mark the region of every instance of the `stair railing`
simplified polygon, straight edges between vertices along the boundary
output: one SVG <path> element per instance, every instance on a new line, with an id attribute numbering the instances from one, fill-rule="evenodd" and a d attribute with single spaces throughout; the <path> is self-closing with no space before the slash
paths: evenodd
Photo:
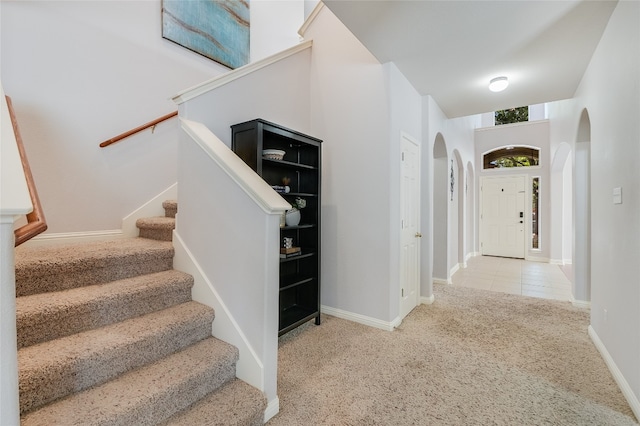
<path id="1" fill-rule="evenodd" d="M 175 112 L 170 113 L 151 121 L 119 135 L 105 141 L 99 144 L 100 147 L 103 148 L 120 141 L 126 138 L 142 131 L 148 128 L 156 129 L 155 128 L 156 125 L 162 122 L 172 118 L 178 115 L 178 111 L 173 111 Z"/>
<path id="2" fill-rule="evenodd" d="M 43 210 L 38 195 L 36 187 L 26 154 L 13 107 L 10 97 L 5 96 L 7 105 L 13 128 L 17 146 L 32 205 L 34 209 L 26 215 L 27 220 L 26 224 L 14 230 L 15 242 L 16 247 L 43 232 L 47 229 L 47 225 Z"/>

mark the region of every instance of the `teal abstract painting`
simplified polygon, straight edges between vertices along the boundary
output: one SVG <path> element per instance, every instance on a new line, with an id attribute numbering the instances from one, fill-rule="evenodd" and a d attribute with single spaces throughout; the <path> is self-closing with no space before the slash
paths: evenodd
<path id="1" fill-rule="evenodd" d="M 162 0 L 162 37 L 220 63 L 230 68 L 234 69 L 248 63 L 250 56 L 250 23 L 249 0 Z"/>

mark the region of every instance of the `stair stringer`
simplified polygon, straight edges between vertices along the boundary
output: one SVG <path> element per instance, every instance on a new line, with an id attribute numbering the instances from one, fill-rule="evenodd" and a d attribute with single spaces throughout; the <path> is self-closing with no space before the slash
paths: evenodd
<path id="1" fill-rule="evenodd" d="M 238 324 L 211 282 L 178 233 L 174 229 L 173 236 L 173 244 L 175 252 L 173 264 L 175 269 L 192 275 L 194 279 L 194 284 L 192 288 L 192 299 L 211 307 L 216 311 L 216 317 L 212 324 L 212 336 L 233 345 L 238 348 L 240 355 L 236 365 L 236 377 L 261 390 L 265 391 L 265 368 L 258 355 L 240 328 Z M 265 423 L 279 412 L 279 399 L 277 396 L 268 402 L 264 419 Z"/>

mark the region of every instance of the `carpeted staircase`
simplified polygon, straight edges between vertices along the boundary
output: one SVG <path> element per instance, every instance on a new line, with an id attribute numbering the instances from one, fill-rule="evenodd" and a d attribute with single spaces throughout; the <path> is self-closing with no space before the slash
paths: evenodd
<path id="1" fill-rule="evenodd" d="M 172 269 L 174 251 L 171 240 L 177 206 L 174 201 L 163 203 L 167 216 L 137 220 L 141 237 L 69 246 L 17 247 L 16 252 L 17 331 L 21 425 L 262 425 L 266 402 L 262 392 L 235 378 L 238 349 L 211 336 L 214 313 L 211 308 L 191 300 L 192 276 Z"/>

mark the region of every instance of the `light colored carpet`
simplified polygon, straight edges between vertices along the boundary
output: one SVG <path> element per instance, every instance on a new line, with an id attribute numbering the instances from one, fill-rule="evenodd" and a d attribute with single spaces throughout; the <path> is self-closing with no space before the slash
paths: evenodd
<path id="1" fill-rule="evenodd" d="M 387 332 L 325 315 L 321 326 L 307 324 L 280 338 L 278 385 L 281 412 L 269 422 L 269 426 L 310 424 L 319 425 L 637 425 L 632 412 L 588 335 L 589 312 L 566 303 L 472 289 L 436 285 L 434 304 L 418 306 L 394 332 Z"/>

